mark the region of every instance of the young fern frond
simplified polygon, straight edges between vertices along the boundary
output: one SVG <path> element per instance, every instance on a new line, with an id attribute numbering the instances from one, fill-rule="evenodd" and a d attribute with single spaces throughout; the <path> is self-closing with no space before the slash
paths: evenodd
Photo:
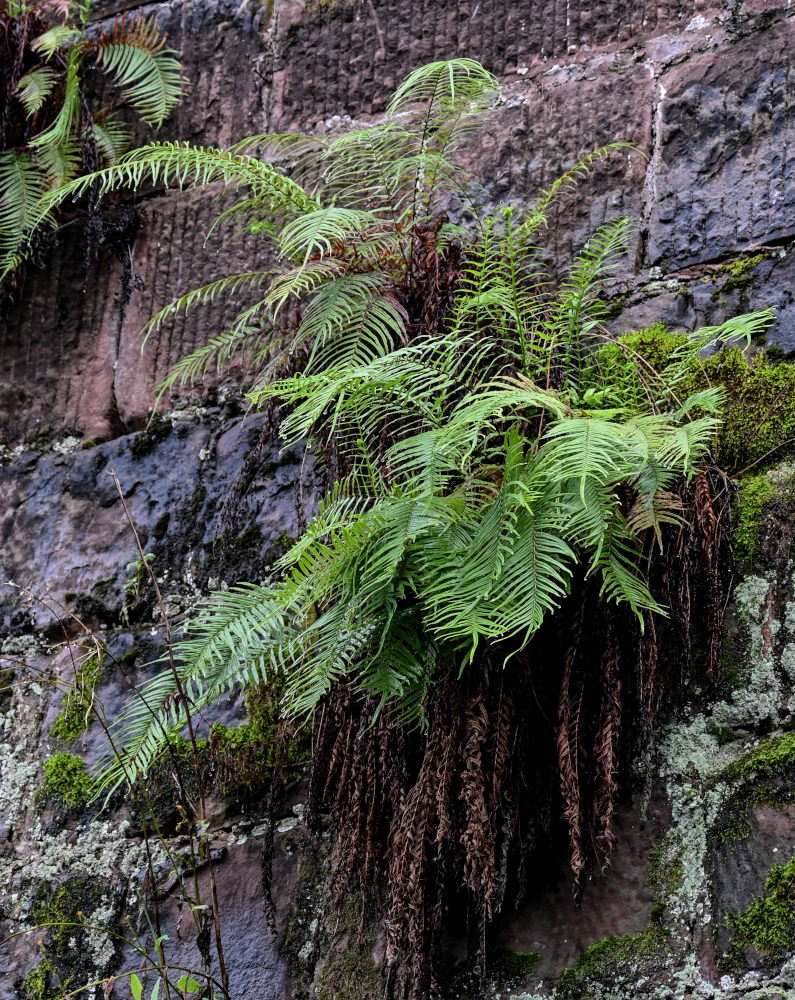
<path id="1" fill-rule="evenodd" d="M 15 95 L 21 102 L 25 110 L 27 117 L 31 118 L 40 110 L 52 92 L 60 76 L 55 69 L 47 66 L 38 66 L 28 71 L 20 80 L 15 91 Z"/>
<path id="2" fill-rule="evenodd" d="M 42 55 L 47 62 L 60 50 L 71 46 L 80 40 L 81 34 L 78 28 L 66 24 L 57 24 L 37 37 L 31 44 L 31 48 Z"/>
<path id="3" fill-rule="evenodd" d="M 105 72 L 112 76 L 125 92 L 125 96 L 146 122 L 159 128 L 180 100 L 185 86 L 176 52 L 164 48 L 165 37 L 154 16 L 136 19 L 131 25 L 125 25 L 125 15 L 117 20 L 111 36 L 104 35 L 99 39 L 97 61 Z"/>
<path id="4" fill-rule="evenodd" d="M 218 371 L 229 366 L 236 357 L 251 357 L 260 355 L 270 339 L 270 331 L 260 326 L 227 331 L 217 335 L 175 364 L 158 388 L 158 400 L 176 385 L 184 385 L 193 380 L 203 376 L 212 370 Z"/>
<path id="5" fill-rule="evenodd" d="M 199 287 L 171 301 L 150 319 L 141 331 L 145 343 L 150 335 L 160 329 L 163 322 L 178 312 L 187 312 L 193 307 L 213 302 L 220 296 L 230 296 L 246 288 L 259 288 L 271 275 L 266 271 L 248 271 L 230 275 Z"/>
<path id="6" fill-rule="evenodd" d="M 111 114 L 97 114 L 88 125 L 91 136 L 106 166 L 112 166 L 118 163 L 129 147 L 130 141 L 130 132 L 121 121 Z"/>

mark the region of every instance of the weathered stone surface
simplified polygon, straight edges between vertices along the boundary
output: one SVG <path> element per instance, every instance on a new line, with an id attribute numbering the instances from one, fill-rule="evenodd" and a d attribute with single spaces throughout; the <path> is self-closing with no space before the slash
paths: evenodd
<path id="1" fill-rule="evenodd" d="M 298 535 L 298 516 L 309 517 L 317 501 L 311 459 L 303 463 L 303 485 L 299 491 L 300 455 L 290 450 L 281 455 L 271 442 L 256 451 L 262 430 L 262 416 L 222 418 L 218 406 L 214 413 L 178 412 L 143 432 L 67 455 L 27 453 L 17 462 L 0 468 L 0 581 L 46 590 L 55 599 L 63 602 L 66 594 L 93 596 L 113 614 L 120 604 L 126 563 L 137 558 L 134 540 L 109 471 L 116 471 L 144 549 L 155 554 L 158 575 L 165 574 L 164 589 L 185 587 L 189 576 L 196 586 L 204 586 L 211 566 L 217 579 L 225 560 L 235 574 L 229 582 L 256 576 L 284 543 L 281 538 Z M 224 556 L 224 542 L 244 534 L 250 539 L 250 552 L 236 552 L 232 567 Z M 225 514 L 224 506 L 242 474 L 248 484 L 237 513 Z M 36 618 L 48 618 L 42 608 Z"/>
<path id="2" fill-rule="evenodd" d="M 792 17 L 784 0 L 540 2 L 283 2 L 263 5 L 177 1 L 137 8 L 157 15 L 183 59 L 193 90 L 162 135 L 221 145 L 256 131 L 303 128 L 327 134 L 378 116 L 395 84 L 420 63 L 457 54 L 477 58 L 502 78 L 504 102 L 468 160 L 486 184 L 485 202 L 523 202 L 597 144 L 627 138 L 640 149 L 605 160 L 551 218 L 550 246 L 563 259 L 581 246 L 594 226 L 624 213 L 639 219 L 640 238 L 613 282 L 619 331 L 659 320 L 690 329 L 746 308 L 777 306 L 771 339 L 795 351 L 795 308 L 793 304 Z M 179 615 L 204 591 L 210 571 L 228 582 L 259 576 L 317 499 L 311 463 L 302 470 L 297 454 L 282 455 L 269 443 L 247 460 L 260 435 L 261 417 L 241 418 L 221 391 L 201 411 L 184 407 L 141 435 L 156 386 L 174 362 L 224 327 L 224 310 L 196 311 L 153 334 L 142 352 L 139 328 L 175 294 L 260 259 L 255 240 L 231 250 L 202 244 L 218 205 L 205 193 L 140 195 L 143 224 L 128 256 L 105 249 L 85 273 L 82 242 L 72 226 L 44 272 L 31 271 L 0 321 L 0 444 L 34 443 L 0 469 L 0 579 L 49 588 L 55 599 L 82 603 L 87 624 L 105 634 L 116 656 L 138 650 L 130 676 L 140 681 L 162 642 L 150 603 L 131 610 L 132 625 L 122 622 L 124 566 L 136 554 L 107 470 L 115 467 L 171 608 Z M 716 845 L 715 827 L 737 787 L 724 772 L 746 749 L 792 724 L 792 623 L 785 606 L 793 568 L 787 564 L 741 585 L 736 618 L 746 641 L 741 678 L 725 699 L 668 725 L 646 767 L 658 791 L 642 827 L 638 802 L 621 811 L 619 848 L 607 882 L 589 887 L 579 914 L 571 906 L 565 874 L 498 929 L 498 946 L 542 952 L 542 963 L 525 987 L 548 992 L 550 978 L 606 934 L 642 936 L 658 903 L 668 932 L 666 957 L 639 953 L 584 994 L 610 1000 L 795 996 L 793 962 L 757 981 L 719 965 L 727 944 L 726 917 L 758 896 L 768 869 L 795 847 L 793 810 L 754 806 L 748 838 Z M 0 938 L 25 923 L 38 885 L 92 876 L 126 892 L 143 880 L 145 854 L 125 803 L 110 816 L 65 817 L 34 802 L 43 757 L 58 747 L 49 730 L 61 707 L 59 691 L 31 684 L 0 703 Z M 261 908 L 259 861 L 263 837 L 259 802 L 241 816 L 226 802 L 210 802 L 213 843 L 223 852 L 218 879 L 235 996 L 289 998 L 296 977 L 278 953 L 305 887 L 294 863 L 310 855 L 300 824 L 288 817 L 277 840 L 275 865 L 279 940 L 271 941 Z M 3 592 L 0 635 L 6 657 L 24 658 L 48 678 L 65 681 L 74 668 L 68 651 L 47 652 L 46 642 L 58 640 L 52 616 L 35 604 L 31 618 Z M 16 983 L 40 958 L 34 934 L 0 944 L 0 999 L 16 997 Z M 682 869 L 660 899 L 647 885 L 650 844 L 668 830 L 670 850 Z M 173 887 L 163 911 L 176 958 L 195 963 L 195 943 Z M 99 695 L 111 716 L 122 707 L 128 687 L 119 671 L 103 677 Z M 249 487 L 238 517 L 230 527 L 221 512 L 244 464 Z M 101 754 L 102 734 L 95 725 L 75 747 L 93 765 Z M 129 262 L 143 282 L 121 309 L 119 278 Z M 96 6 L 99 31 L 123 4 L 110 0 Z M 218 709 L 228 725 L 244 717 L 240 698 Z M 300 914 L 303 950 L 320 907 Z M 725 265 L 759 256 L 738 282 Z"/>
<path id="3" fill-rule="evenodd" d="M 651 178 L 652 196 L 648 252 L 649 263 L 674 271 L 695 263 L 718 259 L 745 249 L 790 238 L 795 232 L 792 207 L 795 202 L 795 159 L 790 149 L 793 134 L 792 75 L 791 59 L 795 37 L 795 21 L 787 19 L 722 47 L 695 56 L 659 78 L 657 169 Z"/>

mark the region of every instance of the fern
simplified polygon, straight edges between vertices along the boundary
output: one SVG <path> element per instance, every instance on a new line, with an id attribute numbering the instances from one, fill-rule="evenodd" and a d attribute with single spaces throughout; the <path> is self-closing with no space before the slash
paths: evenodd
<path id="1" fill-rule="evenodd" d="M 113 76 L 144 121 L 159 128 L 180 100 L 184 87 L 177 52 L 164 48 L 165 39 L 154 17 L 139 18 L 127 27 L 123 14 L 114 27 L 112 35 L 101 37 L 98 44 L 98 62 L 104 71 Z"/>
<path id="2" fill-rule="evenodd" d="M 183 90 L 179 64 L 173 52 L 164 48 L 165 38 L 154 19 L 138 19 L 128 26 L 122 16 L 111 35 L 103 35 L 98 41 L 86 36 L 90 0 L 72 5 L 66 0 L 40 0 L 32 4 L 7 5 L 0 13 L 0 31 L 7 40 L 5 69 L 8 105 L 0 123 L 0 155 L 5 163 L 3 195 L 0 199 L 0 280 L 4 279 L 30 254 L 30 242 L 38 228 L 56 223 L 54 208 L 68 196 L 59 193 L 99 156 L 106 166 L 116 166 L 129 145 L 129 133 L 119 120 L 106 112 L 90 112 L 82 83 L 83 61 L 91 55 L 121 84 L 129 100 L 144 120 L 159 127 L 178 101 Z M 47 28 L 46 24 L 53 14 L 64 21 Z M 52 201 L 44 205 L 43 195 L 54 194 Z M 39 204 L 34 208 L 31 203 L 34 193 Z M 17 168 L 8 167 L 15 158 Z M 7 148 L 12 141 L 16 149 Z"/>
<path id="3" fill-rule="evenodd" d="M 281 433 L 286 442 L 310 441 L 333 451 L 345 474 L 324 500 L 316 518 L 276 567 L 278 582 L 267 588 L 246 585 L 212 596 L 177 647 L 183 684 L 196 708 L 240 684 L 280 679 L 287 713 L 305 718 L 341 678 L 407 725 L 423 725 L 427 692 L 441 669 L 467 666 L 483 646 L 505 659 L 526 647 L 569 594 L 575 571 L 598 578 L 604 600 L 625 603 L 639 618 L 666 611 L 651 591 L 642 555 L 684 517 L 678 491 L 706 462 L 719 420 L 720 394 L 711 390 L 681 400 L 677 393 L 704 347 L 722 338 L 750 337 L 770 320 L 764 312 L 691 335 L 659 372 L 626 358 L 607 364 L 599 284 L 615 268 L 636 229 L 629 219 L 616 219 L 600 226 L 563 275 L 554 279 L 535 240 L 542 236 L 552 204 L 599 160 L 626 145 L 605 146 L 577 163 L 525 210 L 508 205 L 478 219 L 471 233 L 448 224 L 441 213 L 442 198 L 465 194 L 469 180 L 450 157 L 484 121 L 498 94 L 493 77 L 471 60 L 451 60 L 419 69 L 400 86 L 381 123 L 332 139 L 257 135 L 226 149 L 155 142 L 40 199 L 42 217 L 68 198 L 149 184 L 220 189 L 234 199 L 218 219 L 262 240 L 274 264 L 223 277 L 173 299 L 147 324 L 147 333 L 173 315 L 222 298 L 252 297 L 224 329 L 174 368 L 162 390 L 243 355 L 262 366 L 249 396 L 257 407 L 275 401 L 287 407 Z M 164 673 L 143 692 L 156 718 L 138 708 L 118 724 L 129 754 L 104 777 L 109 788 L 144 771 L 183 720 L 173 705 L 174 682 Z M 299 349 L 304 360 L 298 372 L 284 361 Z"/>
<path id="4" fill-rule="evenodd" d="M 26 73 L 19 82 L 14 93 L 23 105 L 27 116 L 32 117 L 40 110 L 58 81 L 58 73 L 50 67 L 44 66 L 34 68 Z"/>
<path id="5" fill-rule="evenodd" d="M 16 253 L 22 235 L 33 228 L 35 220 L 40 218 L 38 207 L 44 184 L 41 172 L 31 155 L 11 150 L 0 153 L 0 225 L 0 260 Z"/>

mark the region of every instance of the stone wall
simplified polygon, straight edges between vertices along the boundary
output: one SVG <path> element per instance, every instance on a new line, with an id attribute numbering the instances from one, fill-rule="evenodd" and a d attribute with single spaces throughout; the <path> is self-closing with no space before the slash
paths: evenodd
<path id="1" fill-rule="evenodd" d="M 199 311 L 153 335 L 141 351 L 140 327 L 169 298 L 256 254 L 254 242 L 230 254 L 203 240 L 217 207 L 206 195 L 170 193 L 137 197 L 142 220 L 130 259 L 143 284 L 121 308 L 118 276 L 130 262 L 103 254 L 85 272 L 83 240 L 69 230 L 45 270 L 28 270 L 0 325 L 0 641 L 13 688 L 0 694 L 0 999 L 49 1000 L 36 984 L 45 962 L 60 963 L 78 985 L 133 961 L 99 932 L 76 930 L 57 953 L 51 934 L 25 933 L 68 889 L 67 911 L 108 927 L 136 914 L 146 868 L 139 820 L 129 803 L 70 808 L 41 793 L 43 762 L 65 747 L 51 732 L 75 664 L 67 644 L 79 631 L 67 608 L 106 642 L 123 668 L 105 665 L 97 693 L 110 716 L 124 703 L 126 670 L 136 683 L 150 674 L 163 637 L 152 600 L 138 604 L 125 586 L 136 550 L 109 472 L 115 469 L 172 613 L 187 613 L 209 584 L 261 578 L 317 502 L 313 471 L 298 453 L 280 453 L 256 416 L 245 416 L 238 385 L 228 381 L 164 402 L 162 418 L 144 430 L 156 386 L 171 364 L 216 331 L 220 314 Z M 329 133 L 378 117 L 396 82 L 421 63 L 457 54 L 477 58 L 501 78 L 504 100 L 472 155 L 492 200 L 524 200 L 601 142 L 624 138 L 638 147 L 600 163 L 575 202 L 564 203 L 553 221 L 554 250 L 565 257 L 584 243 L 591 228 L 622 213 L 639 220 L 638 241 L 610 288 L 616 330 L 660 320 L 690 329 L 748 307 L 776 306 L 770 341 L 795 350 L 795 315 L 790 288 L 794 211 L 791 59 L 795 30 L 788 3 L 760 0 L 637 3 L 546 0 L 390 3 L 373 0 L 268 3 L 182 2 L 152 6 L 186 65 L 193 89 L 164 133 L 206 143 L 225 143 L 254 132 L 297 129 Z M 770 791 L 791 783 L 793 755 L 781 749 L 792 715 L 795 608 L 787 546 L 749 568 L 735 601 L 731 639 L 734 672 L 719 704 L 701 707 L 663 731 L 647 764 L 651 792 L 621 811 L 616 862 L 608 880 L 590 887 L 580 914 L 571 908 L 564 870 L 527 910 L 502 922 L 496 943 L 511 954 L 540 952 L 536 969 L 495 978 L 495 997 L 524 989 L 548 996 L 553 978 L 580 959 L 561 998 L 795 997 L 793 962 L 770 966 L 747 948 L 740 975 L 726 960 L 726 913 L 739 913 L 761 894 L 771 864 L 792 856 L 793 808 Z M 308 843 L 297 785 L 281 807 L 275 854 L 277 937 L 271 938 L 262 914 L 259 881 L 265 802 L 212 799 L 211 826 L 235 997 L 374 997 L 373 960 L 380 958 L 378 935 L 356 938 L 357 920 L 325 925 L 318 919 L 330 838 Z M 171 888 L 162 915 L 177 957 L 195 962 L 195 935 Z M 103 738 L 94 724 L 69 747 L 95 763 Z M 174 808 L 163 808 L 167 842 L 184 851 Z M 232 700 L 218 710 L 227 724 L 245 717 L 244 706 Z M 124 5 L 98 2 L 99 25 Z"/>
<path id="2" fill-rule="evenodd" d="M 681 3 L 493 2 L 398 4 L 371 0 L 242 4 L 187 1 L 141 8 L 156 13 L 183 59 L 193 89 L 162 133 L 203 143 L 225 143 L 266 130 L 340 131 L 348 121 L 376 119 L 396 84 L 414 67 L 434 59 L 466 54 L 482 62 L 502 80 L 504 101 L 471 156 L 491 199 L 527 200 L 579 157 L 603 143 L 621 139 L 634 143 L 638 151 L 614 156 L 598 166 L 575 204 L 563 204 L 553 220 L 554 247 L 564 258 L 583 245 L 590 231 L 604 220 L 628 213 L 640 222 L 638 241 L 612 288 L 615 329 L 662 320 L 690 329 L 740 309 L 775 305 L 778 318 L 769 338 L 787 351 L 795 347 L 795 311 L 791 299 L 793 213 L 793 89 L 791 63 L 795 31 L 788 4 L 774 0 Z M 82 243 L 69 235 L 44 272 L 30 271 L 0 326 L 0 438 L 8 443 L 66 429 L 93 440 L 140 428 L 151 403 L 153 388 L 172 363 L 218 329 L 219 313 L 197 311 L 178 324 L 168 324 L 142 348 L 138 331 L 151 314 L 178 294 L 255 255 L 255 242 L 234 251 L 203 242 L 217 206 L 206 194 L 139 196 L 144 222 L 129 259 L 115 260 L 105 250 L 84 276 Z M 124 309 L 119 306 L 119 271 L 130 263 L 143 282 Z M 117 9 L 110 0 L 94 8 L 107 18 Z"/>

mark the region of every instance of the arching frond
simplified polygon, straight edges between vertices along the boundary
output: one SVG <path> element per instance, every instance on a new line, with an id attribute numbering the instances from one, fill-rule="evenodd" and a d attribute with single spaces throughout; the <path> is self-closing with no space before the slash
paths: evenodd
<path id="1" fill-rule="evenodd" d="M 244 288 L 257 288 L 270 278 L 270 272 L 254 270 L 229 275 L 195 289 L 174 299 L 153 316 L 142 329 L 144 344 L 153 331 L 157 331 L 165 320 L 179 312 L 187 312 L 193 307 L 210 303 L 220 296 L 232 295 Z"/>
<path id="2" fill-rule="evenodd" d="M 80 39 L 80 31 L 74 27 L 63 23 L 52 27 L 37 37 L 31 44 L 32 49 L 38 52 L 48 61 L 60 50 L 74 45 Z"/>
<path id="3" fill-rule="evenodd" d="M 30 146 L 34 148 L 42 148 L 46 146 L 61 146 L 73 139 L 80 116 L 79 74 L 84 55 L 81 47 L 75 46 L 68 51 L 63 103 L 57 117 L 50 126 L 30 141 Z"/>
<path id="4" fill-rule="evenodd" d="M 14 259 L 25 236 L 33 227 L 38 216 L 37 208 L 44 189 L 44 181 L 41 170 L 30 155 L 12 150 L 0 152 L 0 270 L 6 270 Z"/>
<path id="5" fill-rule="evenodd" d="M 79 142 L 76 136 L 72 135 L 59 144 L 49 144 L 41 148 L 38 153 L 37 162 L 44 175 L 49 186 L 56 187 L 73 179 L 80 171 L 82 164 L 82 155 Z"/>

